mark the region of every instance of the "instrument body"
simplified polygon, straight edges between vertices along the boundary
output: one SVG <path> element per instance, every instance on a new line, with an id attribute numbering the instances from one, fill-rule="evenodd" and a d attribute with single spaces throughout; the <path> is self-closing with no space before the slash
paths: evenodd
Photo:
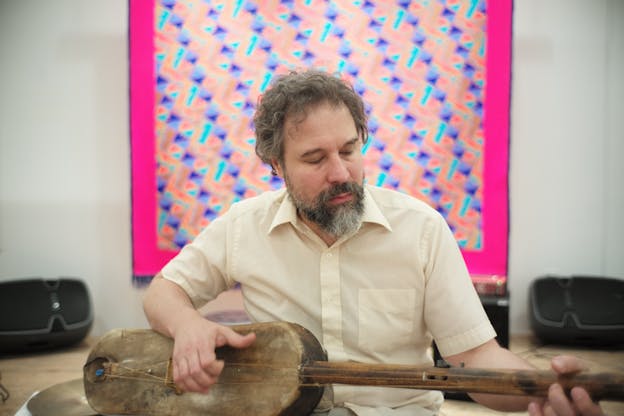
<path id="1" fill-rule="evenodd" d="M 104 336 L 92 350 L 84 367 L 84 386 L 87 399 L 92 408 L 102 414 L 199 415 L 235 416 L 252 414 L 257 416 L 304 415 L 311 413 L 319 402 L 326 384 L 368 385 L 463 392 L 534 396 L 546 397 L 550 384 L 559 383 L 568 393 L 573 386 L 582 386 L 596 399 L 624 401 L 624 373 L 584 373 L 560 376 L 551 371 L 497 369 L 417 367 L 406 365 L 356 363 L 352 362 L 328 362 L 323 348 L 314 335 L 299 325 L 282 322 L 272 322 L 235 326 L 231 328 L 242 334 L 254 332 L 257 340 L 244 350 L 227 347 L 217 348 L 217 357 L 225 362 L 223 372 L 208 394 L 179 392 L 172 380 L 171 357 L 174 341 L 151 330 L 114 330 Z"/>
<path id="2" fill-rule="evenodd" d="M 253 331 L 256 335 L 256 340 L 250 347 L 243 349 L 224 347 L 217 349 L 217 357 L 225 361 L 225 366 L 218 383 L 211 388 L 209 394 L 191 393 L 179 394 L 171 382 L 170 360 L 174 341 L 151 330 L 114 330 L 105 335 L 92 350 L 84 367 L 84 384 L 87 400 L 93 409 L 103 414 L 198 415 L 232 416 L 249 415 L 301 415 L 309 413 L 318 404 L 323 392 L 323 386 L 301 386 L 299 371 L 301 365 L 313 360 L 326 360 L 326 355 L 315 337 L 302 327 L 285 323 L 238 325 L 234 330 L 243 334 Z"/>

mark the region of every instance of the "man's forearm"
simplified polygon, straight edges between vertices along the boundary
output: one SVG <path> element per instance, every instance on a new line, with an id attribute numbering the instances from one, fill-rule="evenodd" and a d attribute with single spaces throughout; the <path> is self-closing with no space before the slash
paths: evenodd
<path id="1" fill-rule="evenodd" d="M 200 314 L 194 307 L 186 292 L 176 284 L 163 278 L 159 273 L 152 281 L 146 292 L 143 302 L 143 306 L 146 317 L 151 327 L 155 330 L 167 336 L 174 337 L 177 328 L 187 319 L 196 317 Z"/>
<path id="2" fill-rule="evenodd" d="M 534 369 L 530 363 L 506 349 L 499 346 L 494 339 L 481 346 L 457 355 L 446 358 L 449 363 L 455 366 L 465 365 L 466 367 L 481 368 Z M 501 411 L 518 411 L 525 410 L 532 398 L 521 396 L 507 396 L 484 394 L 469 394 L 475 401 L 490 408 Z"/>

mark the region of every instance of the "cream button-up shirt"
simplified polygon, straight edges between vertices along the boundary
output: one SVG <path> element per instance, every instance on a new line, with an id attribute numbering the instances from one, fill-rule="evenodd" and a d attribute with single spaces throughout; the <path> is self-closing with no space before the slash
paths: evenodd
<path id="1" fill-rule="evenodd" d="M 279 320 L 298 323 L 312 332 L 325 347 L 330 361 L 351 361 L 422 365 L 431 365 L 430 347 L 434 338 L 442 356 L 451 355 L 473 348 L 496 336 L 476 293 L 457 245 L 442 215 L 423 202 L 401 193 L 367 185 L 365 189 L 365 208 L 361 228 L 352 235 L 344 236 L 329 247 L 298 218 L 296 211 L 285 190 L 273 191 L 234 204 L 224 215 L 214 221 L 162 269 L 162 275 L 181 286 L 198 308 L 216 297 L 219 293 L 240 283 L 246 312 L 252 321 L 263 322 Z M 359 415 L 414 414 L 418 407 L 437 411 L 442 401 L 442 393 L 410 389 L 334 385 L 333 390 L 334 405 L 349 407 Z"/>

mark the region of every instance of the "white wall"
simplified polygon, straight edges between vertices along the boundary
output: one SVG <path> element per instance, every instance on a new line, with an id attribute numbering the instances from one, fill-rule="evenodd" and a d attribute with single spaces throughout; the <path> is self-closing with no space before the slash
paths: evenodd
<path id="1" fill-rule="evenodd" d="M 90 288 L 95 310 L 94 333 L 98 334 L 114 327 L 146 325 L 140 305 L 140 292 L 131 288 L 130 192 L 127 37 L 128 23 L 127 1 L 33 0 L 2 0 L 0 7 L 0 278 L 76 276 L 85 279 Z"/>
<path id="2" fill-rule="evenodd" d="M 624 277 L 624 166 L 621 162 L 624 152 L 624 83 L 621 69 L 624 64 L 624 4 L 622 0 L 604 0 L 588 2 L 583 0 L 515 1 L 510 167 L 510 251 L 509 278 L 511 294 L 511 329 L 515 332 L 529 331 L 528 286 L 532 278 L 548 273 L 565 275 L 578 274 Z"/>
<path id="3" fill-rule="evenodd" d="M 128 121 L 127 1 L 35 0 L 0 0 L 0 280 L 37 276 L 45 277 L 72 276 L 83 277 L 90 287 L 95 307 L 95 335 L 115 327 L 146 326 L 140 305 L 142 291 L 131 287 L 130 196 L 130 170 Z M 617 0 L 586 1 L 582 0 L 518 0 L 515 6 L 511 146 L 511 223 L 510 248 L 511 332 L 528 332 L 526 296 L 531 279 L 544 273 L 588 273 L 624 277 L 624 226 L 621 214 L 624 210 L 623 136 L 624 90 L 618 69 L 624 67 L 624 2 Z"/>

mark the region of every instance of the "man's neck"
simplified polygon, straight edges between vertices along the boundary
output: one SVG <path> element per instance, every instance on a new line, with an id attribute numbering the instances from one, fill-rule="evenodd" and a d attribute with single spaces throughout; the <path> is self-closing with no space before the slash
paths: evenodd
<path id="1" fill-rule="evenodd" d="M 329 248 L 338 240 L 338 237 L 326 231 L 316 223 L 308 219 L 303 215 L 299 212 L 297 212 L 299 219 L 303 221 L 314 233 L 326 243 Z"/>

